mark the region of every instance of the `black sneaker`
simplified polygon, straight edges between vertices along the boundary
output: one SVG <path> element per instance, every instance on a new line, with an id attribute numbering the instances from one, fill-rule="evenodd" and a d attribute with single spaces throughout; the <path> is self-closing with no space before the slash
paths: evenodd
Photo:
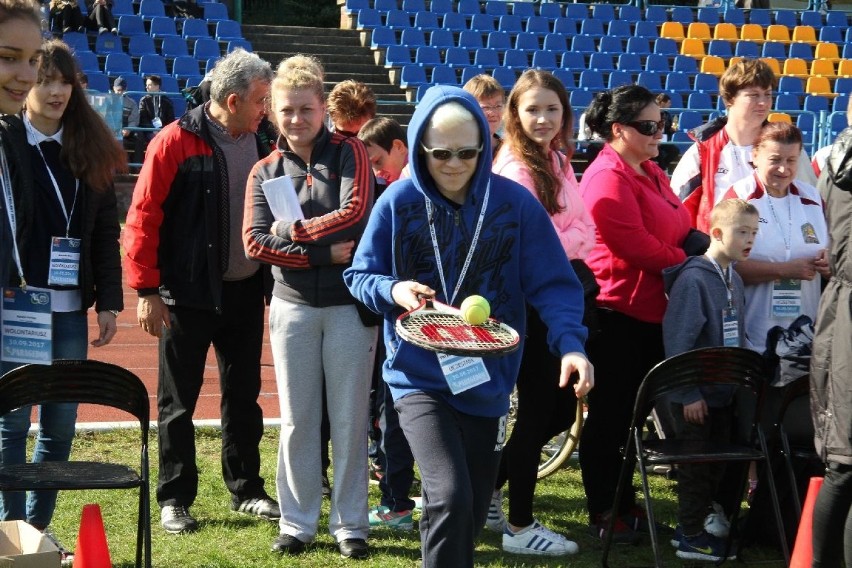
<path id="1" fill-rule="evenodd" d="M 360 559 L 366 559 L 369 555 L 369 549 L 365 539 L 351 538 L 341 541 L 338 545 L 341 556 L 345 558 Z"/>
<path id="2" fill-rule="evenodd" d="M 294 536 L 281 533 L 271 545 L 271 551 L 286 555 L 296 555 L 305 552 L 306 544 Z"/>
<path id="3" fill-rule="evenodd" d="M 178 534 L 198 531 L 198 524 L 195 518 L 190 515 L 187 507 L 180 505 L 168 505 L 161 508 L 161 525 L 166 532 L 172 534 Z"/>
<path id="4" fill-rule="evenodd" d="M 232 502 L 231 507 L 233 511 L 271 521 L 280 519 L 280 508 L 278 503 L 270 497 L 266 496 L 259 498 L 251 498 L 238 502 Z"/>
<path id="5" fill-rule="evenodd" d="M 322 488 L 322 493 L 323 497 L 331 497 L 331 488 L 329 480 L 327 475 L 323 474 L 321 478 Z"/>

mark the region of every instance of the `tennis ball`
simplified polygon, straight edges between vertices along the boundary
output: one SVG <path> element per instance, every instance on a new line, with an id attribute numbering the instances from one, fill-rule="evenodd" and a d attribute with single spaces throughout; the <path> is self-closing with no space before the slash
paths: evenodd
<path id="1" fill-rule="evenodd" d="M 487 320 L 490 314 L 490 306 L 488 302 L 484 297 L 477 295 L 473 295 L 466 298 L 462 303 L 460 307 L 464 320 L 471 325 L 481 325 Z"/>

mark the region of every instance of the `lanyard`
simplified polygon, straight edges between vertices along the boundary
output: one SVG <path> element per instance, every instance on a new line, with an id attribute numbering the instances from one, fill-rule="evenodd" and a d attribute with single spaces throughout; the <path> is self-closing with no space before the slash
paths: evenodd
<path id="1" fill-rule="evenodd" d="M 11 231 L 13 248 L 13 255 L 19 275 L 21 288 L 25 291 L 26 285 L 17 242 L 17 236 L 16 232 L 17 228 L 14 199 L 12 192 L 12 182 L 7 157 L 4 148 L 0 144 L 0 175 L 2 175 L 2 182 L 4 198 L 8 218 Z"/>
<path id="2" fill-rule="evenodd" d="M 728 307 L 732 307 L 732 293 L 731 270 L 731 265 L 729 264 L 724 272 L 723 271 L 717 261 L 705 252 L 705 257 L 709 260 L 722 280 L 726 288 Z"/>
<path id="3" fill-rule="evenodd" d="M 59 203 L 66 221 L 66 230 L 65 237 L 69 238 L 71 220 L 76 204 L 79 188 L 79 180 L 75 178 L 75 191 L 70 214 L 67 210 L 59 186 L 38 142 L 35 145 L 42 159 L 55 191 Z M 34 129 L 26 115 L 24 113 L 24 121 L 27 128 L 33 136 L 35 141 L 35 134 Z"/>
<path id="4" fill-rule="evenodd" d="M 791 254 L 792 234 L 792 226 L 791 201 L 789 193 L 786 197 L 788 208 L 788 226 L 786 235 L 785 235 L 779 219 L 774 208 L 772 196 L 767 192 L 766 192 L 768 204 L 769 202 L 770 211 L 776 223 L 781 231 L 785 246 L 787 260 L 789 260 Z"/>
<path id="5" fill-rule="evenodd" d="M 449 305 L 454 305 L 454 300 L 458 293 L 470 264 L 477 244 L 485 216 L 490 193 L 490 179 L 485 191 L 479 216 L 472 240 L 471 244 L 455 287 L 452 296 L 448 295 L 446 282 L 439 248 L 434 224 L 432 220 L 433 205 L 429 198 L 425 196 L 425 201 L 429 228 L 438 270 L 445 298 Z"/>
<path id="6" fill-rule="evenodd" d="M 152 97 L 152 103 L 154 110 L 154 116 L 156 117 L 160 117 L 160 97 L 161 96 L 157 95 Z"/>

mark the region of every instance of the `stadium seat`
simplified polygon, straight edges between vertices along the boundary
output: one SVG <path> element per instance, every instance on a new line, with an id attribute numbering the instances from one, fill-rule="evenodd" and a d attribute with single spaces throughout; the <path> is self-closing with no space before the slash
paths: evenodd
<path id="1" fill-rule="evenodd" d="M 417 12 L 421 12 L 426 11 L 425 4 L 424 0 L 402 0 L 402 10 L 403 10 L 411 14 L 416 14 Z"/>
<path id="2" fill-rule="evenodd" d="M 119 18 L 126 15 L 135 15 L 134 7 L 132 0 L 114 0 L 112 3 L 111 13 L 115 18 Z M 81 5 L 81 9 L 84 9 Z"/>
<path id="3" fill-rule="evenodd" d="M 811 76 L 820 76 L 832 79 L 837 76 L 835 66 L 833 61 L 826 59 L 816 59 L 811 62 L 810 73 Z"/>
<path id="4" fill-rule="evenodd" d="M 639 55 L 632 53 L 625 53 L 618 56 L 616 69 L 629 72 L 633 74 L 637 74 L 643 70 L 642 63 Z M 690 58 L 686 58 L 691 61 L 695 61 Z"/>
<path id="5" fill-rule="evenodd" d="M 596 38 L 604 37 L 604 31 L 603 22 L 599 20 L 589 19 L 580 20 L 580 27 L 579 31 L 580 35 Z"/>
<path id="6" fill-rule="evenodd" d="M 463 85 L 465 84 L 474 77 L 481 74 L 486 73 L 486 70 L 476 66 L 469 66 L 464 68 L 463 68 L 460 80 L 460 84 Z"/>
<path id="7" fill-rule="evenodd" d="M 570 91 L 569 98 L 569 103 L 571 107 L 585 110 L 593 100 L 594 96 L 593 92 L 580 89 L 575 89 Z"/>
<path id="8" fill-rule="evenodd" d="M 665 7 L 660 5 L 650 5 L 646 7 L 644 21 L 656 22 L 654 23 L 661 24 L 669 20 L 667 12 Z"/>
<path id="9" fill-rule="evenodd" d="M 841 61 L 844 59 L 852 59 L 852 44 L 846 43 L 848 44 L 844 44 Z"/>
<path id="10" fill-rule="evenodd" d="M 457 41 L 457 46 L 470 50 L 477 49 L 483 47 L 482 40 L 482 35 L 479 31 L 465 30 L 460 32 Z M 410 30 L 403 30 L 403 38 L 405 38 L 405 32 Z M 406 44 L 410 44 L 403 39 L 401 43 Z"/>
<path id="11" fill-rule="evenodd" d="M 638 74 L 636 83 L 647 88 L 654 93 L 659 93 L 662 89 L 661 74 L 644 71 Z"/>
<path id="12" fill-rule="evenodd" d="M 167 17 L 156 17 L 151 19 L 150 24 L 150 29 L 149 31 L 152 38 L 159 39 L 166 37 L 176 37 L 180 35 L 177 32 L 174 19 Z"/>
<path id="13" fill-rule="evenodd" d="M 95 51 L 97 54 L 104 55 L 112 53 L 123 53 L 122 43 L 119 37 L 111 33 L 102 33 L 97 36 L 95 44 Z"/>
<path id="14" fill-rule="evenodd" d="M 169 74 L 168 73 L 165 60 L 162 56 L 154 54 L 148 54 L 140 57 L 138 69 L 139 75 L 145 76 L 153 74 L 160 75 L 160 76 Z"/>
<path id="15" fill-rule="evenodd" d="M 572 91 L 576 88 L 576 83 L 574 78 L 574 74 L 570 70 L 559 68 L 553 71 L 554 76 L 558 78 L 563 84 L 567 90 Z"/>
<path id="16" fill-rule="evenodd" d="M 805 111 L 813 112 L 817 114 L 823 111 L 828 112 L 830 107 L 829 99 L 823 96 L 815 95 L 806 95 L 804 101 L 802 108 Z"/>
<path id="17" fill-rule="evenodd" d="M 508 3 L 504 1 L 500 0 L 486 0 L 484 7 L 484 13 L 498 18 L 501 16 L 508 14 Z"/>
<path id="18" fill-rule="evenodd" d="M 507 49 L 504 54 L 503 66 L 513 69 L 517 69 L 522 71 L 530 67 L 530 59 L 528 54 L 525 50 Z"/>
<path id="19" fill-rule="evenodd" d="M 660 54 L 673 57 L 679 54 L 675 40 L 668 38 L 659 38 L 654 43 L 653 53 Z"/>
<path id="20" fill-rule="evenodd" d="M 828 78 L 824 77 L 816 77 L 812 76 L 807 79 L 805 90 L 807 94 L 824 96 L 829 97 L 833 97 L 835 93 L 832 90 L 832 85 Z"/>
<path id="21" fill-rule="evenodd" d="M 698 58 L 702 58 L 706 55 L 704 43 L 699 39 L 686 38 L 681 42 L 680 54 Z"/>
<path id="22" fill-rule="evenodd" d="M 687 38 L 692 38 L 704 41 L 709 41 L 712 36 L 710 26 L 704 22 L 694 22 L 689 24 L 686 35 Z"/>
<path id="23" fill-rule="evenodd" d="M 88 73 L 95 71 L 100 71 L 100 65 L 96 54 L 90 51 L 79 51 L 74 53 L 75 58 L 77 61 L 78 65 L 83 72 Z"/>
<path id="24" fill-rule="evenodd" d="M 486 48 L 481 48 L 474 51 L 474 65 L 486 68 L 492 68 L 501 66 L 501 64 L 497 50 Z"/>
<path id="25" fill-rule="evenodd" d="M 564 17 L 575 20 L 582 20 L 587 18 L 590 16 L 588 6 L 587 4 L 578 3 L 576 4 L 570 3 L 565 5 L 565 12 Z"/>
<path id="26" fill-rule="evenodd" d="M 440 65 L 433 68 L 430 80 L 430 84 L 438 84 L 458 86 L 458 80 L 456 70 L 450 66 Z"/>
<path id="27" fill-rule="evenodd" d="M 771 57 L 780 60 L 786 59 L 788 55 L 786 47 L 783 44 L 775 42 L 767 42 L 762 45 L 761 57 Z"/>
<path id="28" fill-rule="evenodd" d="M 791 29 L 798 25 L 798 20 L 797 11 L 790 9 L 780 9 L 774 11 L 773 22 L 775 24 L 786 26 Z"/>
<path id="29" fill-rule="evenodd" d="M 767 64 L 776 76 L 781 75 L 781 66 L 777 58 L 769 57 L 760 57 L 760 60 Z"/>
<path id="30" fill-rule="evenodd" d="M 542 36 L 551 32 L 550 21 L 546 17 L 534 16 L 533 17 L 526 19 L 525 32 L 532 33 Z"/>
<path id="31" fill-rule="evenodd" d="M 842 59 L 838 62 L 837 75 L 840 77 L 852 77 L 852 59 Z"/>
<path id="32" fill-rule="evenodd" d="M 671 70 L 668 56 L 660 54 L 651 54 L 645 58 L 645 66 L 644 70 L 647 72 L 663 74 L 668 74 Z"/>
<path id="33" fill-rule="evenodd" d="M 821 13 L 817 11 L 813 10 L 803 10 L 800 14 L 800 25 L 808 25 L 816 29 L 820 29 L 823 25 L 823 17 Z M 846 26 L 844 23 L 844 29 Z"/>
<path id="34" fill-rule="evenodd" d="M 374 8 L 379 11 L 385 13 L 391 10 L 399 9 L 398 0 L 373 0 Z"/>
<path id="35" fill-rule="evenodd" d="M 594 38 L 583 36 L 574 36 L 571 42 L 571 46 L 570 50 L 582 54 L 584 53 L 589 54 L 596 51 L 596 47 Z"/>
<path id="36" fill-rule="evenodd" d="M 219 2 L 206 2 L 201 4 L 203 8 L 203 19 L 213 22 L 230 19 L 226 5 Z"/>
<path id="37" fill-rule="evenodd" d="M 115 52 L 107 54 L 104 66 L 104 72 L 110 76 L 116 76 L 124 74 L 133 73 L 134 71 L 131 57 L 127 54 L 119 52 Z"/>
<path id="38" fill-rule="evenodd" d="M 759 44 L 765 42 L 763 27 L 756 24 L 744 24 L 740 29 L 740 39 L 743 40 L 753 41 Z"/>
<path id="39" fill-rule="evenodd" d="M 657 22 L 645 21 L 639 21 L 635 24 L 633 36 L 637 38 L 655 39 L 659 37 L 659 30 Z"/>
<path id="40" fill-rule="evenodd" d="M 174 59 L 171 74 L 178 80 L 185 80 L 189 77 L 201 75 L 199 72 L 199 64 L 198 60 L 190 56 L 179 56 Z"/>
<path id="41" fill-rule="evenodd" d="M 557 52 L 561 53 L 567 50 L 566 38 L 562 34 L 552 33 L 545 35 L 543 43 L 543 49 L 549 51 Z"/>
<path id="42" fill-rule="evenodd" d="M 706 23 L 711 26 L 716 26 L 719 22 L 720 14 L 717 7 L 703 7 L 698 9 L 697 16 L 697 21 Z"/>
<path id="43" fill-rule="evenodd" d="M 749 23 L 755 24 L 759 25 L 763 27 L 769 27 L 772 23 L 772 15 L 769 9 L 750 9 L 749 12 Z"/>
<path id="44" fill-rule="evenodd" d="M 639 7 L 632 5 L 621 5 L 618 9 L 618 19 L 632 23 L 637 23 L 642 20 L 641 11 Z"/>
<path id="45" fill-rule="evenodd" d="M 815 47 L 814 54 L 814 59 L 828 59 L 834 61 L 839 61 L 841 58 L 837 44 L 829 43 L 817 43 Z"/>
<path id="46" fill-rule="evenodd" d="M 222 20 L 217 22 L 215 30 L 215 38 L 220 41 L 229 41 L 235 39 L 243 39 L 243 35 L 240 23 L 233 20 Z"/>
<path id="47" fill-rule="evenodd" d="M 702 125 L 705 121 L 702 113 L 696 110 L 687 110 L 682 112 L 679 114 L 678 125 L 678 130 L 687 131 Z"/>
<path id="48" fill-rule="evenodd" d="M 405 11 L 397 9 L 394 9 L 386 12 L 384 26 L 392 29 L 403 30 L 411 27 L 411 16 Z"/>
<path id="49" fill-rule="evenodd" d="M 481 9 L 479 0 L 458 0 L 456 7 L 456 11 L 461 14 L 470 15 L 481 13 Z"/>
<path id="50" fill-rule="evenodd" d="M 706 93 L 692 93 L 688 96 L 687 103 L 687 109 L 706 110 L 708 111 L 713 109 L 712 99 L 710 94 Z"/>
<path id="51" fill-rule="evenodd" d="M 245 39 L 235 39 L 229 41 L 226 47 L 226 53 L 230 53 L 236 49 L 240 48 L 250 53 L 254 50 L 253 49 L 251 42 Z"/>
<path id="52" fill-rule="evenodd" d="M 180 90 L 178 86 L 177 80 L 170 74 L 166 73 L 166 74 L 161 75 L 161 82 L 162 80 L 161 89 L 163 92 L 174 93 L 178 93 Z"/>
<path id="53" fill-rule="evenodd" d="M 849 103 L 849 94 L 839 94 L 832 103 L 832 112 L 843 112 L 845 113 Z"/>
<path id="54" fill-rule="evenodd" d="M 429 10 L 438 14 L 446 14 L 453 13 L 452 0 L 432 0 L 429 4 Z"/>
<path id="55" fill-rule="evenodd" d="M 710 40 L 707 46 L 707 55 L 714 55 L 726 59 L 730 59 L 734 54 L 731 47 L 731 43 L 725 40 Z"/>
<path id="56" fill-rule="evenodd" d="M 787 27 L 780 25 L 770 25 L 766 28 L 765 37 L 765 41 L 772 41 L 786 44 L 791 42 L 790 32 Z M 813 28 L 808 28 L 812 31 L 813 31 Z"/>
<path id="57" fill-rule="evenodd" d="M 837 10 L 829 10 L 825 15 L 825 25 L 846 27 L 849 26 L 849 23 L 847 15 L 845 11 Z"/>
<path id="58" fill-rule="evenodd" d="M 729 23 L 733 24 L 737 26 L 741 26 L 745 24 L 745 16 L 743 11 L 736 8 L 730 7 L 725 9 L 723 13 L 723 21 Z"/>
<path id="59" fill-rule="evenodd" d="M 694 85 L 694 91 L 702 93 L 707 93 L 713 95 L 718 93 L 718 78 L 714 75 L 706 73 L 700 73 L 695 76 Z"/>
<path id="60" fill-rule="evenodd" d="M 534 68 L 547 70 L 551 71 L 557 68 L 558 66 L 555 52 L 549 51 L 534 51 L 532 57 L 531 67 Z"/>
<path id="61" fill-rule="evenodd" d="M 147 20 L 157 16 L 166 16 L 162 0 L 141 0 L 139 3 L 139 9 L 138 14 Z"/>
<path id="62" fill-rule="evenodd" d="M 835 26 L 825 26 L 820 29 L 818 41 L 822 42 L 841 43 L 849 43 L 845 40 L 852 39 L 849 32 L 852 28 L 845 29 Z M 843 37 L 845 33 L 847 37 Z"/>
<path id="63" fill-rule="evenodd" d="M 706 56 L 701 60 L 700 69 L 700 73 L 707 73 L 719 76 L 723 75 L 725 71 L 725 62 L 722 58 L 714 56 Z"/>
<path id="64" fill-rule="evenodd" d="M 112 92 L 112 85 L 107 75 L 98 71 L 88 71 L 87 74 L 89 90 L 101 92 Z"/>
<path id="65" fill-rule="evenodd" d="M 594 92 L 602 91 L 606 89 L 606 87 L 603 81 L 602 73 L 592 70 L 581 71 L 578 84 L 578 88 L 581 89 Z"/>
<path id="66" fill-rule="evenodd" d="M 186 39 L 210 38 L 210 35 L 207 22 L 205 20 L 195 19 L 187 19 L 183 21 L 181 35 Z"/>
<path id="67" fill-rule="evenodd" d="M 400 68 L 406 65 L 412 64 L 411 51 L 407 46 L 393 45 L 387 48 L 385 52 L 385 58 L 384 67 L 389 69 L 392 68 Z"/>
<path id="68" fill-rule="evenodd" d="M 512 36 L 507 32 L 494 31 L 487 35 L 486 46 L 488 48 L 503 50 L 511 49 L 512 45 Z"/>
<path id="69" fill-rule="evenodd" d="M 676 72 L 672 72 L 666 76 L 665 89 L 667 91 L 682 93 L 687 93 L 691 92 L 692 88 L 690 84 L 690 79 L 688 74 Z"/>
<path id="70" fill-rule="evenodd" d="M 792 124 L 792 118 L 789 114 L 782 112 L 770 112 L 767 118 L 767 122 L 781 122 L 788 123 Z"/>
<path id="71" fill-rule="evenodd" d="M 495 17 L 488 14 L 473 14 L 470 21 L 469 29 L 479 31 L 485 33 L 489 33 L 496 30 L 495 23 Z"/>
<path id="72" fill-rule="evenodd" d="M 852 91 L 852 78 L 839 78 L 835 80 L 833 87 L 833 93 L 836 95 L 841 95 L 848 96 Z"/>
<path id="73" fill-rule="evenodd" d="M 382 27 L 383 25 L 380 13 L 374 9 L 363 9 L 359 11 L 356 22 L 356 30 L 374 30 Z M 158 16 L 164 18 L 166 16 Z"/>
<path id="74" fill-rule="evenodd" d="M 774 110 L 783 112 L 790 111 L 799 111 L 801 108 L 801 102 L 799 96 L 787 93 L 781 93 L 776 96 L 774 106 Z"/>
<path id="75" fill-rule="evenodd" d="M 428 80 L 423 67 L 416 65 L 407 65 L 402 68 L 400 76 L 400 88 L 405 89 L 413 89 L 418 87 L 419 85 L 428 84 Z"/>
<path id="76" fill-rule="evenodd" d="M 802 81 L 800 78 L 791 76 L 782 76 L 779 78 L 778 89 L 778 93 L 787 93 L 802 96 L 804 95 L 804 89 Z"/>
<path id="77" fill-rule="evenodd" d="M 454 68 L 463 68 L 471 65 L 470 52 L 466 48 L 458 47 L 451 47 L 445 50 L 444 63 Z"/>
<path id="78" fill-rule="evenodd" d="M 801 130 L 805 146 L 813 141 L 815 131 L 814 127 L 815 123 L 815 116 L 807 113 L 802 113 L 797 116 L 796 123 L 797 127 Z"/>
<path id="79" fill-rule="evenodd" d="M 539 4 L 539 15 L 554 21 L 562 17 L 562 4 L 554 2 L 544 3 L 545 2 Z M 522 2 L 514 2 L 513 8 L 519 5 L 525 5 L 528 3 Z"/>
<path id="80" fill-rule="evenodd" d="M 184 82 L 184 87 L 188 88 L 193 87 L 197 87 L 203 81 L 204 77 L 200 75 L 195 75 L 184 77 L 186 78 L 180 79 Z"/>
<path id="81" fill-rule="evenodd" d="M 442 29 L 454 31 L 460 31 L 468 29 L 467 26 L 467 19 L 465 15 L 452 12 L 444 14 L 442 22 Z"/>
<path id="82" fill-rule="evenodd" d="M 800 58 L 810 62 L 814 57 L 813 48 L 809 44 L 801 43 L 795 43 L 790 45 L 788 53 L 788 57 Z M 820 45 L 834 45 L 832 44 L 817 44 Z"/>
<path id="83" fill-rule="evenodd" d="M 675 6 L 671 8 L 670 20 L 674 22 L 679 22 L 685 27 L 695 21 L 695 13 L 692 8 L 685 6 Z"/>
<path id="84" fill-rule="evenodd" d="M 739 36 L 735 25 L 728 23 L 719 23 L 714 27 L 713 34 L 713 39 L 731 41 L 735 42 L 739 40 Z"/>
<path id="85" fill-rule="evenodd" d="M 211 38 L 200 38 L 195 41 L 193 52 L 193 56 L 199 60 L 205 60 L 213 58 L 215 59 L 221 57 L 221 52 L 219 42 Z"/>
<path id="86" fill-rule="evenodd" d="M 131 37 L 137 35 L 148 35 L 148 32 L 145 30 L 144 21 L 140 16 L 123 15 L 118 18 L 117 28 L 120 36 Z"/>
<path id="87" fill-rule="evenodd" d="M 594 53 L 590 55 L 589 64 L 589 69 L 606 72 L 611 71 L 615 69 L 612 58 L 609 54 L 601 53 Z"/>
<path id="88" fill-rule="evenodd" d="M 627 21 L 616 19 L 609 22 L 606 27 L 606 35 L 610 37 L 625 39 L 632 36 L 631 29 L 631 24 Z"/>
<path id="89" fill-rule="evenodd" d="M 692 75 L 696 74 L 699 71 L 696 59 L 688 56 L 678 55 L 674 60 L 672 67 L 672 71 L 680 73 L 686 73 Z"/>
<path id="90" fill-rule="evenodd" d="M 441 51 L 439 48 L 428 46 L 421 46 L 416 49 L 414 63 L 418 64 L 422 66 L 431 68 L 442 64 L 442 56 Z"/>
<path id="91" fill-rule="evenodd" d="M 533 33 L 521 32 L 515 38 L 515 49 L 519 49 L 529 51 L 536 51 L 540 49 L 539 36 Z"/>
<path id="92" fill-rule="evenodd" d="M 599 53 L 605 53 L 618 56 L 624 52 L 622 41 L 619 37 L 605 36 L 600 39 L 598 46 Z"/>
<path id="93" fill-rule="evenodd" d="M 562 35 L 575 36 L 578 32 L 578 23 L 574 20 L 566 18 L 561 18 L 556 20 L 555 19 L 553 33 L 558 33 Z"/>
<path id="94" fill-rule="evenodd" d="M 172 58 L 189 55 L 187 43 L 182 37 L 169 36 L 164 38 L 163 38 L 160 50 L 161 55 L 167 58 Z"/>
<path id="95" fill-rule="evenodd" d="M 456 46 L 452 31 L 443 29 L 439 29 L 431 31 L 430 36 L 429 45 L 435 47 L 447 48 Z"/>
<path id="96" fill-rule="evenodd" d="M 683 24 L 679 22 L 671 21 L 673 22 L 663 22 L 660 29 L 660 37 L 674 40 L 679 42 L 685 38 L 685 34 Z"/>
<path id="97" fill-rule="evenodd" d="M 633 37 L 632 38 L 628 38 L 625 50 L 625 53 L 630 53 L 642 56 L 650 54 L 651 50 L 648 38 Z"/>
<path id="98" fill-rule="evenodd" d="M 429 11 L 419 11 L 414 14 L 414 27 L 424 32 L 431 32 L 441 28 L 440 23 L 438 19 L 438 15 Z"/>
<path id="99" fill-rule="evenodd" d="M 761 53 L 760 47 L 756 43 L 749 41 L 740 41 L 736 43 L 735 50 L 733 55 L 745 58 L 759 58 Z"/>
<path id="100" fill-rule="evenodd" d="M 497 67 L 492 70 L 491 75 L 507 92 L 511 90 L 517 79 L 515 72 L 511 69 L 506 67 Z"/>
<path id="101" fill-rule="evenodd" d="M 591 16 L 593 19 L 600 20 L 603 22 L 608 22 L 616 19 L 615 10 L 613 4 L 606 4 L 596 3 L 591 5 Z"/>
<path id="102" fill-rule="evenodd" d="M 79 32 L 66 32 L 63 36 L 63 41 L 70 47 L 73 52 L 78 53 L 82 51 L 91 52 L 87 35 Z"/>
<path id="103" fill-rule="evenodd" d="M 625 85 L 629 85 L 633 83 L 633 81 L 631 73 L 624 71 L 614 70 L 609 73 L 608 84 L 608 88 L 612 89 L 616 87 Z"/>
<path id="104" fill-rule="evenodd" d="M 802 78 L 807 78 L 809 74 L 807 63 L 805 60 L 798 58 L 787 58 L 784 62 L 782 74 L 786 76 L 790 76 Z"/>
<path id="105" fill-rule="evenodd" d="M 562 54 L 560 66 L 561 68 L 577 72 L 587 69 L 584 56 L 583 53 L 571 50 Z"/>
<path id="106" fill-rule="evenodd" d="M 796 26 L 793 30 L 792 36 L 791 38 L 793 42 L 804 42 L 815 46 L 818 42 L 815 29 L 810 26 Z"/>

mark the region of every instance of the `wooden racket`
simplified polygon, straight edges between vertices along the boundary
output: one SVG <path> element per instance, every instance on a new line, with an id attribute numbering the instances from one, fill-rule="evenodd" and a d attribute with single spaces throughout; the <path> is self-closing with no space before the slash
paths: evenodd
<path id="1" fill-rule="evenodd" d="M 419 306 L 399 316 L 395 325 L 398 335 L 407 342 L 431 351 L 456 355 L 491 356 L 506 354 L 516 350 L 520 344 L 519 335 L 513 328 L 492 318 L 480 325 L 472 325 L 466 322 L 459 309 L 423 297 Z"/>

